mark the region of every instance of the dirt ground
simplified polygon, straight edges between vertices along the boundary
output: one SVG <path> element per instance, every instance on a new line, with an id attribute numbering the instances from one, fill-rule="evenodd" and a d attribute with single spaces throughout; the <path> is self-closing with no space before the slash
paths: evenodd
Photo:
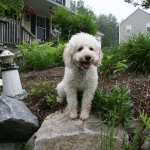
<path id="1" fill-rule="evenodd" d="M 99 87 L 103 88 L 105 92 L 109 92 L 109 91 L 113 90 L 115 85 L 120 86 L 120 87 L 125 86 L 131 90 L 130 95 L 132 101 L 133 99 L 134 104 L 135 116 L 138 116 L 138 112 L 140 111 L 144 111 L 144 112 L 149 114 L 150 116 L 150 76 L 143 74 L 136 74 L 132 72 L 128 71 L 127 71 L 123 73 L 113 74 L 104 77 L 100 75 L 99 78 Z M 51 81 L 55 82 L 56 86 L 62 79 L 64 74 L 64 67 L 56 67 L 54 68 L 53 68 L 41 71 L 29 71 L 20 73 L 20 77 L 23 89 L 24 89 L 28 92 L 32 89 L 34 88 L 34 84 L 31 82 L 37 83 L 47 81 Z M 27 96 L 27 98 L 23 99 L 23 100 L 27 106 L 31 111 L 31 112 L 37 116 L 40 123 L 41 124 L 45 118 L 45 117 L 54 112 L 54 110 L 50 109 L 45 100 L 46 99 L 32 99 Z M 57 109 L 61 109 L 65 106 L 59 106 L 61 107 Z"/>

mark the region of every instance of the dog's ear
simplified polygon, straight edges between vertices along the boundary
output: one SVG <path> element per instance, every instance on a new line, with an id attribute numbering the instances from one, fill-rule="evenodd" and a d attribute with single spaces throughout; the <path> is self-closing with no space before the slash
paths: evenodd
<path id="1" fill-rule="evenodd" d="M 103 56 L 103 54 L 100 48 L 99 47 L 98 54 L 98 61 L 96 61 L 94 65 L 97 67 L 99 67 L 101 64 Z"/>
<path id="2" fill-rule="evenodd" d="M 63 54 L 63 59 L 66 67 L 71 68 L 72 68 L 73 65 L 71 53 L 70 54 L 71 50 L 71 45 L 69 44 L 67 44 Z"/>

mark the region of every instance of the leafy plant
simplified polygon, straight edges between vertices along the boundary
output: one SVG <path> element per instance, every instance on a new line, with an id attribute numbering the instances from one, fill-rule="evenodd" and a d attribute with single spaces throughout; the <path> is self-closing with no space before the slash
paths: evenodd
<path id="1" fill-rule="evenodd" d="M 120 45 L 120 52 L 124 57 L 125 60 L 126 58 L 128 65 L 129 63 L 129 67 L 132 68 L 137 71 L 148 71 L 150 67 L 150 37 L 150 33 L 144 34 L 143 34 L 139 32 L 138 34 L 134 34 L 126 39 L 126 42 L 122 42 Z"/>
<path id="2" fill-rule="evenodd" d="M 105 94 L 102 89 L 99 88 L 96 90 L 93 102 L 93 109 L 98 113 L 96 114 L 100 116 L 99 117 L 105 120 L 107 120 L 108 124 L 114 124 L 114 120 L 115 120 L 115 124 L 118 125 L 120 124 L 125 125 L 132 117 L 132 108 L 133 104 L 129 98 L 129 94 L 130 90 L 124 87 L 122 88 L 120 88 L 116 86 L 112 92 Z"/>
<path id="3" fill-rule="evenodd" d="M 54 108 L 58 106 L 58 102 L 57 104 L 56 99 L 57 94 L 55 88 L 55 84 L 51 82 L 41 82 L 39 83 L 33 83 L 35 86 L 35 88 L 30 91 L 29 95 L 33 97 L 38 99 L 41 98 L 46 98 L 47 105 L 51 108 Z"/>
<path id="4" fill-rule="evenodd" d="M 145 112 L 141 113 L 140 112 L 140 117 L 142 120 L 145 126 L 150 129 L 150 116 L 149 118 L 147 113 L 145 114 L 143 113 Z"/>
<path id="5" fill-rule="evenodd" d="M 19 45 L 17 46 L 23 54 L 24 63 L 22 63 L 18 66 L 24 70 L 40 70 L 47 69 L 51 67 L 62 66 L 64 65 L 62 56 L 65 46 L 64 44 L 60 44 L 60 42 L 57 46 L 53 47 L 53 43 L 47 43 L 40 45 L 36 42 L 32 42 L 32 43 L 30 46 L 29 44 L 24 42 L 22 45 Z"/>
<path id="6" fill-rule="evenodd" d="M 12 19 L 16 19 L 21 18 L 22 13 L 21 15 L 21 13 L 23 4 L 24 4 L 24 0 L 14 0 L 16 1 L 12 0 L 4 0 L 0 1 L 0 15 L 5 16 L 5 15 L 7 11 L 7 15 L 11 16 Z M 15 9 L 16 8 L 18 9 Z"/>
<path id="7" fill-rule="evenodd" d="M 119 71 L 123 70 L 123 65 L 122 67 L 121 64 L 118 63 L 122 63 L 122 65 L 124 64 L 125 65 L 124 59 L 122 55 L 123 54 L 120 54 L 119 48 L 120 47 L 116 46 L 112 48 L 109 48 L 105 49 L 107 48 L 102 49 L 104 55 L 102 61 L 102 66 L 100 68 L 100 74 L 101 72 L 104 76 L 105 75 L 112 73 L 115 70 L 121 70 Z"/>
<path id="8" fill-rule="evenodd" d="M 140 118 L 142 119 L 144 126 L 146 126 L 149 130 L 150 128 L 150 118 L 147 113 L 145 114 L 143 113 L 145 112 L 141 113 L 140 114 Z M 144 137 L 150 142 L 150 137 L 148 136 Z"/>
<path id="9" fill-rule="evenodd" d="M 125 64 L 126 62 L 126 60 L 121 60 L 123 61 L 119 61 L 116 63 L 114 73 L 122 71 L 124 71 L 129 67 Z"/>
<path id="10" fill-rule="evenodd" d="M 137 131 L 133 137 L 133 138 L 129 145 L 128 149 L 131 150 L 135 150 L 139 148 L 139 146 L 138 146 L 141 134 L 140 131 Z"/>

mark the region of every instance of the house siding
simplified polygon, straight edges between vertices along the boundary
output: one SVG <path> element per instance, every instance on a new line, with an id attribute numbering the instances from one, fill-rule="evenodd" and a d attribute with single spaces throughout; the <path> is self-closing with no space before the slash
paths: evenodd
<path id="1" fill-rule="evenodd" d="M 25 16 L 24 22 L 24 26 L 30 33 L 31 31 L 31 21 L 29 21 L 25 18 L 27 17 Z"/>
<path id="2" fill-rule="evenodd" d="M 139 32 L 143 33 L 143 34 L 147 32 L 146 29 L 146 23 L 150 23 L 150 14 L 138 8 L 136 11 L 125 20 L 120 24 L 119 29 L 119 42 L 127 40 L 126 39 L 126 37 L 131 36 L 133 34 L 135 34 Z M 131 25 L 131 33 L 129 34 L 126 33 L 126 25 Z"/>

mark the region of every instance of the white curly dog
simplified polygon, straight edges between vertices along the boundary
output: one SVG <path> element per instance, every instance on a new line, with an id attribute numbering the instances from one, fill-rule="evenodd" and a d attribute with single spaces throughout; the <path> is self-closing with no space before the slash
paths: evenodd
<path id="1" fill-rule="evenodd" d="M 84 120 L 88 119 L 91 107 L 91 103 L 96 89 L 97 88 L 98 80 L 97 68 L 101 63 L 103 55 L 100 48 L 100 44 L 96 39 L 95 37 L 86 33 L 78 33 L 71 38 L 68 44 L 67 44 L 63 54 L 63 58 L 65 63 L 65 73 L 64 78 L 56 87 L 58 95 L 57 100 L 60 103 L 66 98 L 68 105 L 71 120 L 72 119 L 74 119 L 78 117 L 78 108 L 77 91 L 81 91 L 83 92 L 82 101 L 82 105 L 80 117 L 83 121 Z"/>

